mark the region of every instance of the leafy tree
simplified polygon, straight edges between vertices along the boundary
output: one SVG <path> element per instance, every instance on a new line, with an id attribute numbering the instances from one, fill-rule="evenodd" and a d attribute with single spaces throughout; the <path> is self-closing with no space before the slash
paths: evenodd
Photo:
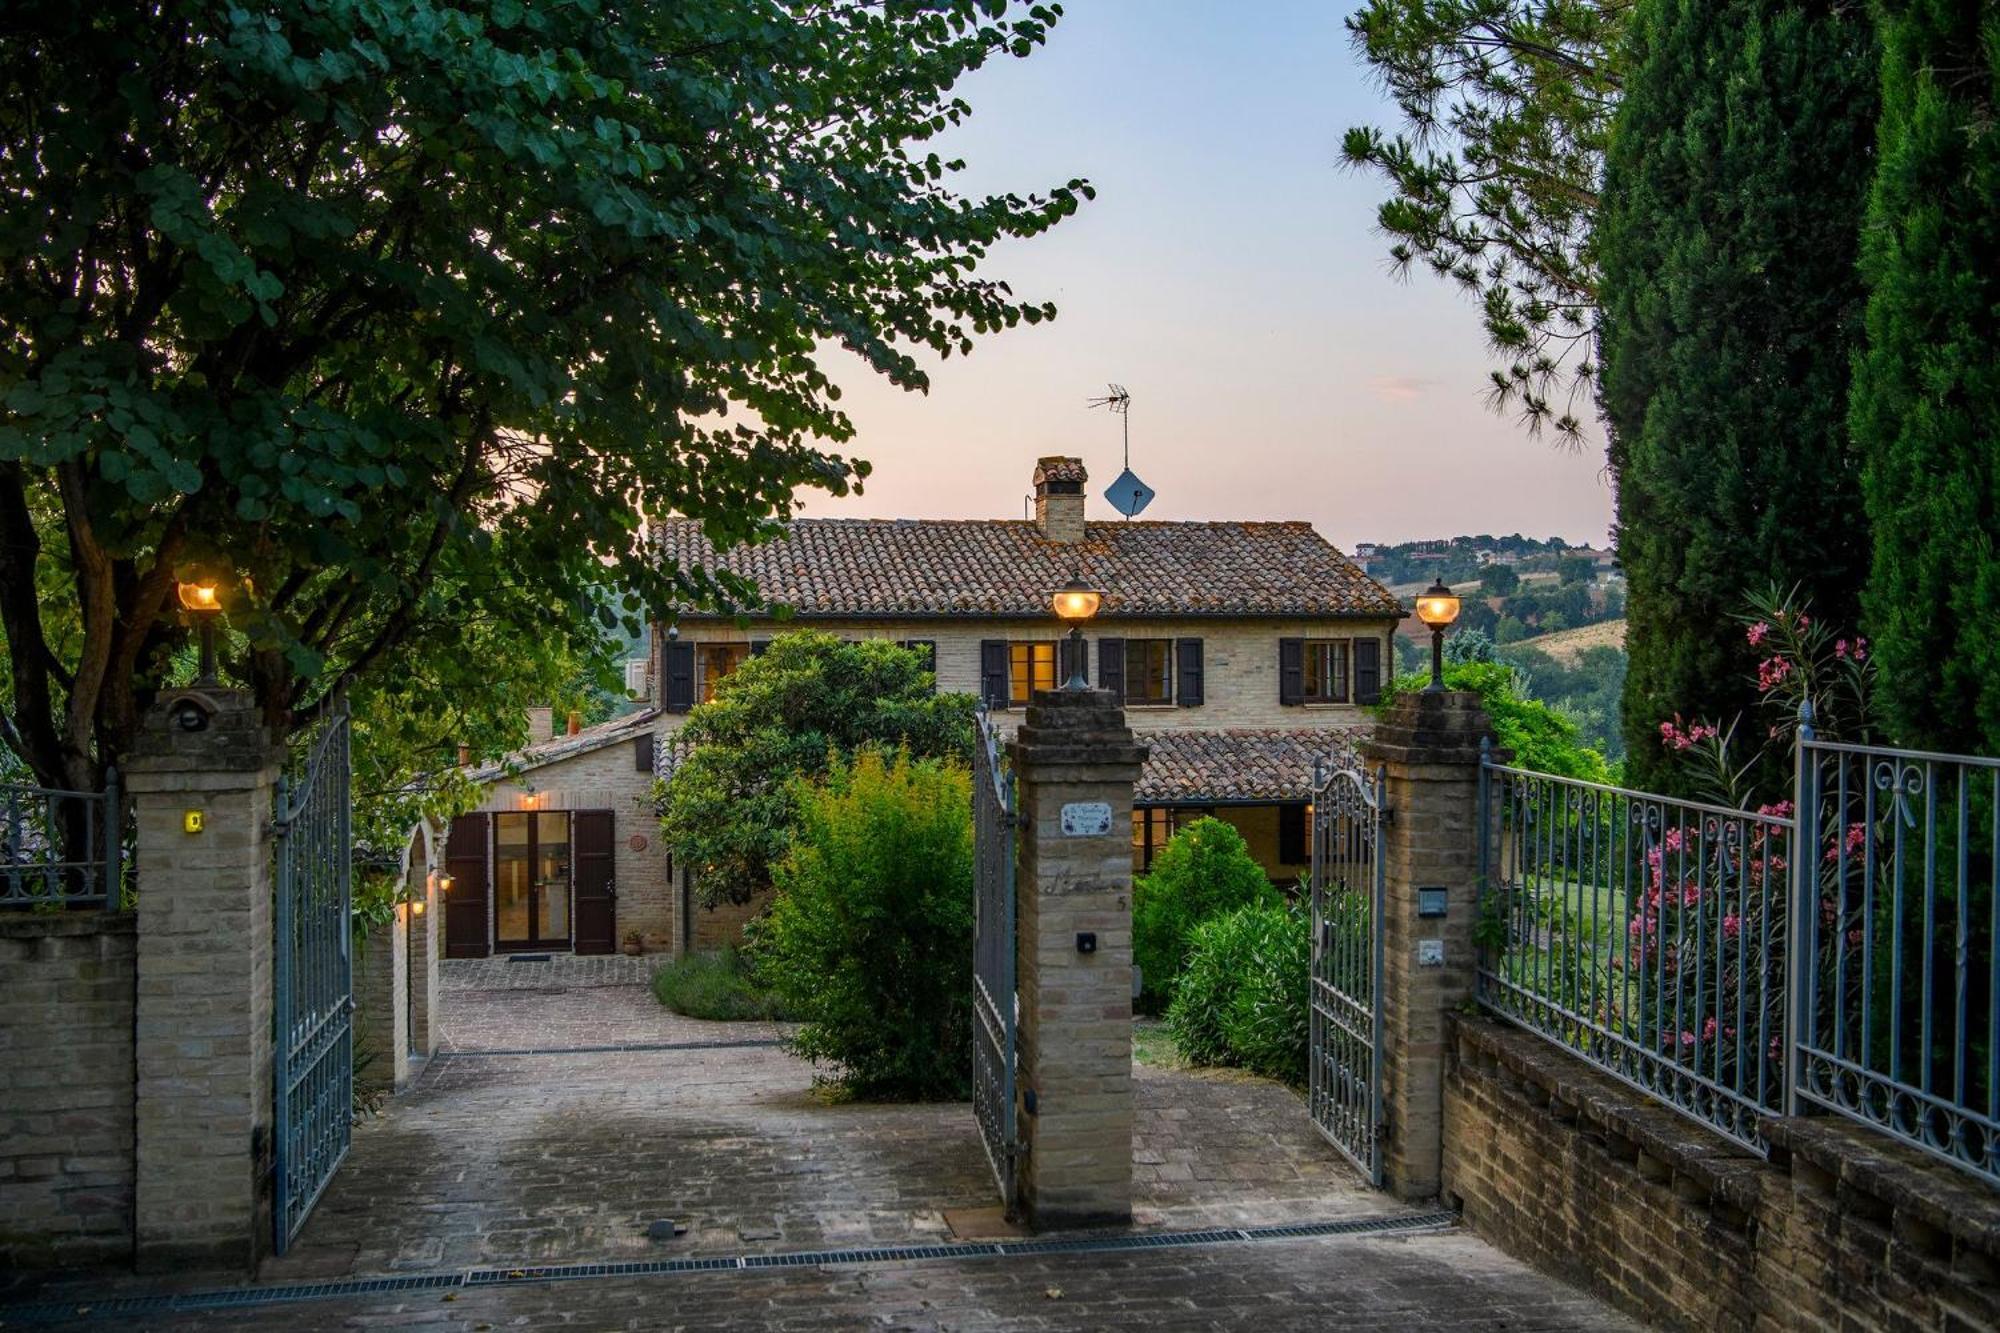
<path id="1" fill-rule="evenodd" d="M 1862 303 L 1855 263 L 1873 126 L 1872 35 L 1854 6 L 1772 0 L 1644 0 L 1634 21 L 1632 65 L 1609 154 L 1597 241 L 1604 275 L 1603 400 L 1618 498 L 1617 545 L 1629 582 L 1629 671 L 1622 712 L 1630 762 L 1639 785 L 1674 781 L 1660 748 L 1658 724 L 1674 715 L 1726 716 L 1748 708 L 1752 661 L 1732 616 L 1752 582 L 1797 583 L 1833 619 L 1850 620 L 1864 569 L 1856 459 L 1843 412 Z"/>
<path id="2" fill-rule="evenodd" d="M 1149 1012 L 1161 1013 L 1172 1000 L 1185 963 L 1191 934 L 1202 921 L 1250 904 L 1278 905 L 1283 899 L 1249 851 L 1241 833 L 1231 824 L 1212 817 L 1198 818 L 1177 832 L 1134 887 L 1133 952 L 1142 980 L 1141 1006 Z"/>
<path id="3" fill-rule="evenodd" d="M 1521 583 L 1519 572 L 1511 565 L 1496 563 L 1482 568 L 1480 572 L 1480 589 L 1483 595 L 1506 597 L 1519 590 Z"/>
<path id="4" fill-rule="evenodd" d="M 2000 206 L 2000 133 L 2000 24 L 1992 7 L 1947 0 L 1885 0 L 1877 7 L 1883 51 L 1877 169 L 1863 231 L 1862 267 L 1869 288 L 1866 348 L 1857 362 L 1850 421 L 1867 461 L 1864 498 L 1873 533 L 1873 562 L 1863 605 L 1879 658 L 1878 686 L 1889 729 L 1906 745 L 2000 754 L 2000 444 Z"/>
<path id="5" fill-rule="evenodd" d="M 1467 628 L 1458 630 L 1446 639 L 1443 648 L 1443 656 L 1446 663 L 1453 664 L 1464 662 L 1489 662 L 1495 660 L 1495 646 L 1492 638 L 1481 630 Z"/>
<path id="6" fill-rule="evenodd" d="M 934 677 L 917 653 L 881 640 L 848 643 L 823 632 L 783 633 L 719 684 L 715 699 L 697 706 L 679 735 L 679 742 L 693 747 L 665 785 L 661 827 L 676 855 L 695 870 L 703 903 L 745 902 L 770 882 L 770 868 L 786 854 L 798 814 L 796 778 L 816 778 L 864 746 L 901 747 L 917 758 L 947 757 L 971 763 L 975 704 L 970 695 L 936 693 Z"/>
<path id="7" fill-rule="evenodd" d="M 777 895 L 769 914 L 754 926 L 751 945 L 757 977 L 768 984 L 784 1010 L 805 1023 L 790 1044 L 808 1059 L 837 1066 L 847 1092 L 876 1097 L 948 1099 L 965 1096 L 969 1086 L 974 918 L 970 770 L 956 761 L 911 759 L 867 750 L 850 763 L 836 760 L 818 784 L 800 776 L 791 781 L 799 831 L 776 870 Z"/>
<path id="8" fill-rule="evenodd" d="M 1593 228 L 1599 203 L 1604 151 L 1621 82 L 1620 51 L 1630 0 L 1370 0 L 1347 21 L 1356 46 L 1396 100 L 1407 130 L 1394 136 L 1372 128 L 1351 129 L 1343 146 L 1348 163 L 1380 171 L 1393 191 L 1377 215 L 1399 269 L 1420 264 L 1480 299 L 1488 342 L 1505 365 L 1491 373 L 1490 397 L 1497 408 L 1517 411 L 1532 433 L 1549 426 L 1565 441 L 1578 442 L 1583 430 L 1574 402 L 1591 388 L 1600 286 Z"/>
<path id="9" fill-rule="evenodd" d="M 1593 579 L 1595 569 L 1594 562 L 1587 556 L 1563 557 L 1559 564 L 1559 580 L 1562 586 L 1582 585 L 1587 584 Z"/>
<path id="10" fill-rule="evenodd" d="M 1541 772 L 1599 782 L 1608 782 L 1612 774 L 1602 755 L 1582 744 L 1575 721 L 1549 705 L 1530 697 L 1528 683 L 1515 668 L 1496 662 L 1468 662 L 1447 667 L 1444 680 L 1448 689 L 1478 692 L 1500 748 L 1511 752 L 1513 765 Z M 1397 695 L 1421 691 L 1430 683 L 1427 672 L 1397 677 L 1379 709 L 1391 708 Z"/>
<path id="11" fill-rule="evenodd" d="M 969 111 L 951 90 L 968 70 L 1042 44 L 1058 9 L 992 0 L 806 6 L 768 0 L 373 5 L 281 0 L 250 6 L 164 0 L 157 4 L 17 6 L 0 32 L 0 120 L 0 596 L 10 687 L 0 738 L 51 786 L 92 786 L 127 747 L 171 651 L 186 635 L 173 610 L 173 579 L 195 569 L 227 577 L 231 623 L 247 637 L 230 663 L 281 733 L 350 681 L 450 650 L 467 618 L 526 633 L 592 633 L 587 616 L 635 623 L 643 612 L 752 598 L 736 580 L 654 560 L 644 521 L 670 511 L 699 518 L 719 542 L 755 538 L 789 515 L 800 487 L 846 492 L 867 469 L 828 448 L 852 437 L 821 349 L 839 345 L 902 388 L 926 386 L 912 351 L 969 352 L 974 336 L 1052 314 L 975 270 L 996 243 L 1045 231 L 1091 193 L 1080 180 L 1041 195 L 962 199 L 949 185 L 956 164 L 925 147 Z M 611 609 L 589 601 L 607 574 L 628 593 Z"/>

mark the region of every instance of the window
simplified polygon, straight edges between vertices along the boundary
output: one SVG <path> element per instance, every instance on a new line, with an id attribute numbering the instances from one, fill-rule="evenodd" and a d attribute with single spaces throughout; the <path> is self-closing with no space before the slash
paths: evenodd
<path id="1" fill-rule="evenodd" d="M 1035 691 L 1057 689 L 1057 644 L 1052 641 L 1014 642 L 1009 644 L 1009 701 L 1011 706 L 1022 707 L 1029 703 Z"/>
<path id="2" fill-rule="evenodd" d="M 1351 641 L 1347 639 L 1305 640 L 1303 661 L 1304 673 L 1304 700 L 1308 703 L 1344 703 L 1350 699 L 1350 677 Z"/>
<path id="3" fill-rule="evenodd" d="M 696 646 L 697 680 L 696 684 L 700 700 L 706 702 L 714 699 L 716 684 L 740 667 L 750 654 L 750 645 L 745 643 L 703 643 Z"/>
<path id="4" fill-rule="evenodd" d="M 1125 639 L 1124 644 L 1124 692 L 1126 704 L 1157 705 L 1173 703 L 1172 682 L 1173 641 L 1168 639 Z"/>
<path id="5" fill-rule="evenodd" d="M 1213 813 L 1205 808 L 1134 807 L 1132 815 L 1132 864 L 1135 873 L 1142 873 L 1148 869 L 1157 855 L 1178 831 L 1197 819 Z"/>

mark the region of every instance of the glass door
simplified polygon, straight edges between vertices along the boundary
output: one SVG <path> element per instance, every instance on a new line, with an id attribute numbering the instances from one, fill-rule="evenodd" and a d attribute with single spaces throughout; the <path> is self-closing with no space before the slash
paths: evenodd
<path id="1" fill-rule="evenodd" d="M 495 880 L 496 942 L 498 947 L 518 949 L 569 945 L 570 939 L 571 854 L 568 812 L 508 812 L 495 815 Z"/>

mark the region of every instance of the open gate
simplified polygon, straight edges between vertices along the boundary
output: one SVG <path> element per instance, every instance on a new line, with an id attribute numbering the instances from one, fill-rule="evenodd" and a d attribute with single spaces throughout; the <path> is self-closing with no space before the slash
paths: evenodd
<path id="1" fill-rule="evenodd" d="M 1354 769 L 1329 770 L 1322 766 L 1316 770 L 1311 813 L 1311 886 L 1312 938 L 1310 1017 L 1309 1112 L 1318 1130 L 1379 1187 L 1382 1181 L 1381 1009 L 1385 868 L 1382 830 L 1384 777 L 1380 770 L 1372 777 Z"/>
<path id="2" fill-rule="evenodd" d="M 351 829 L 349 719 L 343 702 L 326 717 L 306 747 L 303 768 L 280 779 L 276 800 L 275 1024 L 274 1075 L 275 1168 L 274 1221 L 276 1253 L 284 1254 L 350 1149 L 352 1111 Z"/>
<path id="3" fill-rule="evenodd" d="M 1015 897 L 1016 816 L 1014 779 L 1000 763 L 998 736 L 982 710 L 974 752 L 973 798 L 975 841 L 975 923 L 973 1025 L 973 1105 L 981 1133 L 1006 1209 L 1011 1213 L 1016 1200 L 1016 930 Z"/>

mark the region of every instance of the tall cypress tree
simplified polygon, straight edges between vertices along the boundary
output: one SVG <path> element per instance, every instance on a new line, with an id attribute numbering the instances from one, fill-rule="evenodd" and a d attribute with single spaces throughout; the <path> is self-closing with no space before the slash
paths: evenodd
<path id="1" fill-rule="evenodd" d="M 1609 149 L 1598 239 L 1603 268 L 1602 405 L 1610 429 L 1620 558 L 1629 580 L 1629 666 L 1622 713 L 1634 778 L 1657 787 L 1672 786 L 1657 727 L 1672 716 L 1727 719 L 1753 706 L 1755 657 L 1736 618 L 1748 591 L 1797 582 L 1824 616 L 1853 617 L 1868 558 L 1845 405 L 1863 298 L 1855 265 L 1874 137 L 1875 83 L 1870 25 L 1853 5 L 1820 0 L 1640 0 L 1627 86 Z"/>
<path id="2" fill-rule="evenodd" d="M 1851 428 L 1866 457 L 1865 492 L 1875 551 L 1863 609 L 1876 646 L 1880 690 L 1891 731 L 1906 744 L 2000 754 L 2000 456 L 2000 123 L 2000 8 L 1962 0 L 1883 0 L 1878 9 L 1882 49 L 1879 160 L 1864 233 L 1862 270 L 1868 282 L 1867 349 L 1856 364 Z"/>

